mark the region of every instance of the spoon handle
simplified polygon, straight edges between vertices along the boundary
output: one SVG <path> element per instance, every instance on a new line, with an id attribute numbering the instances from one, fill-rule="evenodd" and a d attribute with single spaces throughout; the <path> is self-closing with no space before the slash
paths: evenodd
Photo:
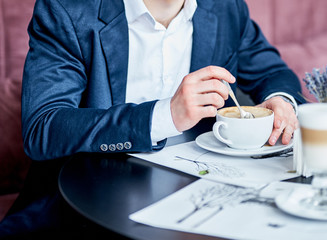
<path id="1" fill-rule="evenodd" d="M 237 106 L 238 107 L 240 108 L 240 106 L 235 96 L 235 95 L 228 82 L 224 81 L 222 82 L 227 86 L 229 93 L 230 96 L 233 100 Z"/>

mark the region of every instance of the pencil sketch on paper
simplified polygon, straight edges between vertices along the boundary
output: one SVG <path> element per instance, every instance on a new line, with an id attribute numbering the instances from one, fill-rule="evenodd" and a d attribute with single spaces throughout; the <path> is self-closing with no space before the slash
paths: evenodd
<path id="1" fill-rule="evenodd" d="M 231 185 L 221 184 L 217 184 L 217 185 L 204 189 L 197 193 L 192 194 L 189 199 L 189 202 L 194 206 L 193 210 L 178 220 L 177 223 L 180 224 L 187 220 L 201 211 L 207 209 L 212 209 L 212 211 L 204 217 L 203 217 L 193 225 L 193 228 L 197 228 L 204 223 L 226 208 L 235 206 L 241 204 L 246 204 L 251 203 L 262 204 L 272 206 L 274 203 L 272 199 L 265 198 L 259 197 L 261 189 L 249 188 L 244 188 Z"/>
<path id="2" fill-rule="evenodd" d="M 193 160 L 179 156 L 175 156 L 175 160 L 184 160 L 189 162 L 194 163 L 196 170 L 200 175 L 204 175 L 209 173 L 228 178 L 240 178 L 245 176 L 245 173 L 239 169 L 221 162 L 211 162 L 199 161 L 199 158 L 209 152 L 205 152 Z"/>

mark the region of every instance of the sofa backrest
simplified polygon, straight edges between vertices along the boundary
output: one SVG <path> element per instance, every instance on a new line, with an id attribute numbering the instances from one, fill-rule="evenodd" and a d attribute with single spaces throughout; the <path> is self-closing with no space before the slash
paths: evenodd
<path id="1" fill-rule="evenodd" d="M 305 77 L 305 72 L 311 72 L 314 67 L 323 68 L 327 66 L 327 0 L 245 0 L 249 7 L 251 17 L 258 23 L 267 38 L 280 52 L 282 57 L 285 61 L 294 71 L 301 80 Z M 311 96 L 302 81 L 303 94 L 311 101 L 315 101 L 312 95 Z"/>
<path id="2" fill-rule="evenodd" d="M 308 39 L 314 38 L 322 34 L 327 32 L 327 19 L 326 15 L 327 7 L 327 0 L 247 0 L 252 18 L 258 22 L 263 30 L 267 38 L 274 44 L 281 44 L 293 42 L 303 43 Z"/>
<path id="3" fill-rule="evenodd" d="M 30 161 L 25 154 L 23 150 L 23 144 L 21 134 L 21 105 L 20 101 L 21 91 L 22 75 L 24 62 L 28 49 L 28 40 L 27 27 L 32 15 L 35 0 L 0 0 L 0 193 L 15 192 L 21 188 L 30 163 Z"/>

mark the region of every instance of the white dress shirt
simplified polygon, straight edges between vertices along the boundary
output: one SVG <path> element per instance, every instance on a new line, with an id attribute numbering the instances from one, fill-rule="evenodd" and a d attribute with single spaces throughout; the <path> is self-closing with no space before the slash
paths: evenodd
<path id="1" fill-rule="evenodd" d="M 186 0 L 182 9 L 176 17 L 171 22 L 167 28 L 155 20 L 147 8 L 142 0 L 124 0 L 126 15 L 129 31 L 129 56 L 127 80 L 126 102 L 139 103 L 147 101 L 159 99 L 154 108 L 152 122 L 151 137 L 154 144 L 163 139 L 181 134 L 175 127 L 171 116 L 170 105 L 170 101 L 184 77 L 189 73 L 190 69 L 193 27 L 192 18 L 197 6 L 196 0 Z"/>

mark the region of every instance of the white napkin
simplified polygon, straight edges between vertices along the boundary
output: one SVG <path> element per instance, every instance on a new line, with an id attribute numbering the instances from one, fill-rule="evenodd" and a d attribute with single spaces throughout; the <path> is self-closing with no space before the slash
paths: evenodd
<path id="1" fill-rule="evenodd" d="M 306 166 L 303 160 L 302 153 L 301 132 L 299 128 L 294 131 L 293 140 L 294 145 L 293 146 L 293 165 L 294 171 L 295 169 L 297 173 L 305 177 L 310 177 L 312 174 Z"/>

